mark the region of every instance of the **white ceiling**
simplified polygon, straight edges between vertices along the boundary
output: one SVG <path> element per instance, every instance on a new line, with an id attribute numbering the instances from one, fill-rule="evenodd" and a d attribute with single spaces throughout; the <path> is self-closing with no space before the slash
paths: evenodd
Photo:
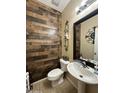
<path id="1" fill-rule="evenodd" d="M 62 12 L 67 5 L 70 1 L 71 0 L 56 0 L 54 1 L 59 1 L 59 5 L 57 6 L 51 3 L 52 0 L 37 0 L 44 4 L 51 7 L 52 8 L 61 12 Z"/>

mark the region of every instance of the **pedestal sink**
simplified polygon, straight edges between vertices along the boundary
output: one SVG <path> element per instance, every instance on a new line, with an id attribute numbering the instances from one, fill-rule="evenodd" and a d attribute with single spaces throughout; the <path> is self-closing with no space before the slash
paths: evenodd
<path id="1" fill-rule="evenodd" d="M 88 67 L 84 68 L 81 63 L 77 62 L 71 62 L 73 63 L 69 63 L 67 66 L 67 69 L 70 74 L 77 79 L 78 79 L 78 93 L 85 93 L 85 84 L 98 84 L 98 79 L 96 74 L 94 74 L 94 69 L 93 69 L 89 67 L 87 68 Z M 81 92 L 81 87 L 83 89 Z"/>

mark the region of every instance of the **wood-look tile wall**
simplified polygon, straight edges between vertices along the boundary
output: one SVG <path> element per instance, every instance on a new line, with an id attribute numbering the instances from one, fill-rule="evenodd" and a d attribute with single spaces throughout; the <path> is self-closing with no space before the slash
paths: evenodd
<path id="1" fill-rule="evenodd" d="M 75 26 L 74 39 L 74 45 L 75 43 L 74 50 L 74 59 L 76 59 L 80 58 L 80 39 L 81 29 L 81 25 L 79 24 Z"/>
<path id="2" fill-rule="evenodd" d="M 61 23 L 61 13 L 41 3 L 36 0 L 27 0 L 26 5 L 26 69 L 30 74 L 30 81 L 31 83 L 40 79 L 46 77 L 48 72 L 53 69 L 59 67 L 59 58 L 61 55 L 61 39 L 60 35 Z"/>

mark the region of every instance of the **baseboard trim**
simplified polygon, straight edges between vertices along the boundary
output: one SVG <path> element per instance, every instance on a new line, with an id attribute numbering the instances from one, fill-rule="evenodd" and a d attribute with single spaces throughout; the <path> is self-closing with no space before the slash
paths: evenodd
<path id="1" fill-rule="evenodd" d="M 36 84 L 42 81 L 47 79 L 47 77 L 42 79 L 41 79 L 30 84 L 32 85 Z"/>

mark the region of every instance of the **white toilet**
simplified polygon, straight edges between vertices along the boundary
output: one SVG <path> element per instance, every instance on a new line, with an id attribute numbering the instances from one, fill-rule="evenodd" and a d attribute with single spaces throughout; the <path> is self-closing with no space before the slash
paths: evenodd
<path id="1" fill-rule="evenodd" d="M 60 84 L 64 81 L 63 76 L 64 76 L 64 72 L 68 71 L 67 70 L 67 66 L 69 62 L 70 61 L 65 61 L 62 59 L 60 59 L 60 65 L 61 69 L 59 68 L 54 69 L 49 72 L 47 76 L 48 80 L 50 80 L 52 85 L 52 87 L 54 87 Z"/>

